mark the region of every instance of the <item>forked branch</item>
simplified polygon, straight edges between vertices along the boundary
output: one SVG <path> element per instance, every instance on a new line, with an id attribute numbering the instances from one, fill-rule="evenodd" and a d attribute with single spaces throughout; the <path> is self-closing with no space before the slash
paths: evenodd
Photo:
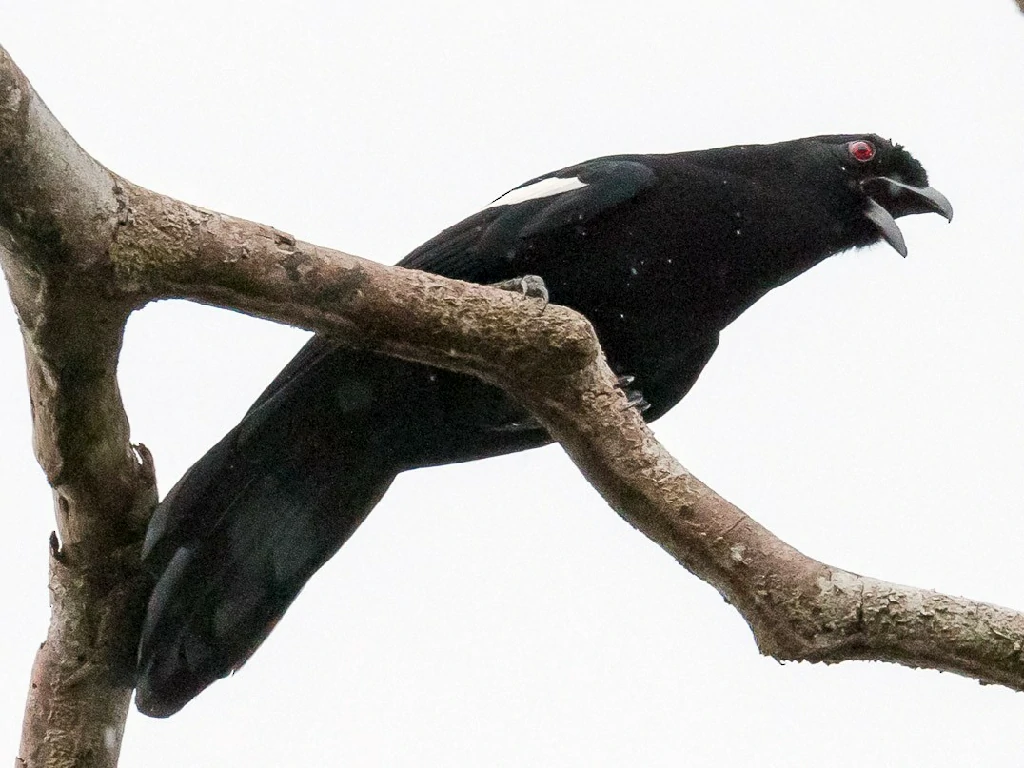
<path id="1" fill-rule="evenodd" d="M 863 577 L 807 558 L 697 480 L 658 443 L 617 385 L 587 320 L 563 307 L 547 306 L 511 293 L 378 264 L 297 240 L 273 228 L 205 210 L 132 185 L 94 162 L 63 130 L 4 51 L 0 49 L 0 258 L 21 324 L 26 351 L 37 455 L 54 490 L 59 538 L 51 547 L 52 622 L 34 669 L 20 752 L 22 765 L 115 765 L 131 690 L 130 672 L 138 622 L 138 545 L 155 493 L 149 455 L 131 445 L 115 374 L 124 324 L 131 311 L 155 299 L 182 298 L 226 307 L 333 335 L 345 343 L 475 375 L 506 390 L 534 413 L 616 511 L 698 576 L 714 586 L 749 622 L 761 651 L 777 658 L 833 662 L 849 659 L 873 659 L 939 669 L 1024 691 L 1024 615 L 1008 609 Z"/>

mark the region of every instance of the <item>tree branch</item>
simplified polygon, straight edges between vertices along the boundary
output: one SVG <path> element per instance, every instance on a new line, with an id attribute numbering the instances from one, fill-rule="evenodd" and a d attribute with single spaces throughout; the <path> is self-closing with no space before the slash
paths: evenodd
<path id="1" fill-rule="evenodd" d="M 60 544 L 52 546 L 51 583 L 54 598 L 50 631 L 35 663 L 20 757 L 24 765 L 115 765 L 131 687 L 127 677 L 138 633 L 138 542 L 155 496 L 152 467 L 145 449 L 133 450 L 114 372 L 128 313 L 154 299 L 184 297 L 331 334 L 345 343 L 472 374 L 503 388 L 532 411 L 618 513 L 724 596 L 747 619 L 762 652 L 779 658 L 830 662 L 867 658 L 941 669 L 1024 691 L 1024 615 L 1010 610 L 859 576 L 805 557 L 697 480 L 660 445 L 618 388 L 589 324 L 575 312 L 502 291 L 378 264 L 303 242 L 273 228 L 201 209 L 135 186 L 98 165 L 65 133 L 6 54 L 0 48 L 0 257 L 25 340 L 37 455 L 54 490 Z"/>
<path id="2" fill-rule="evenodd" d="M 26 766 L 115 765 L 132 687 L 131 675 L 140 602 L 136 590 L 139 545 L 156 492 L 151 464 L 129 446 L 127 421 L 116 382 L 116 362 L 130 305 L 110 294 L 104 264 L 115 226 L 116 204 L 110 174 L 77 146 L 46 108 L 4 50 L 0 49 L 0 260 L 20 322 L 25 349 L 36 455 L 54 491 L 57 534 L 51 538 L 50 559 L 51 625 L 33 667 L 19 760 Z"/>

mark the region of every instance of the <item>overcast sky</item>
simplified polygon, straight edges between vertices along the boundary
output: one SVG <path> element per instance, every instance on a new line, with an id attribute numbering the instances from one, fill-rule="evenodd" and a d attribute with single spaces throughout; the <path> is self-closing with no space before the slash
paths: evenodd
<path id="1" fill-rule="evenodd" d="M 907 145 L 957 209 L 951 226 L 935 215 L 902 219 L 909 259 L 883 245 L 838 256 L 765 298 L 724 333 L 721 348 L 686 401 L 656 425 L 657 436 L 689 469 L 806 554 L 855 571 L 1024 609 L 1022 466 L 1024 459 L 1024 241 L 1020 192 L 1024 169 L 1024 18 L 1011 2 L 743 2 L 281 3 L 278 10 L 226 0 L 169 3 L 0 1 L 0 40 L 68 131 L 99 161 L 137 183 L 200 205 L 271 224 L 301 238 L 389 263 L 514 185 L 543 172 L 606 153 L 675 151 L 839 132 L 877 132 Z M 1024 696 L 956 677 L 875 663 L 781 665 L 758 655 L 748 628 L 719 596 L 613 514 L 556 446 L 523 455 L 403 475 L 341 554 L 317 575 L 264 646 L 237 676 L 218 683 L 167 722 L 130 715 L 122 758 L 124 766 L 799 766 L 1024 765 Z M 135 439 L 151 447 L 163 491 L 235 422 L 306 335 L 220 310 L 166 302 L 135 315 L 129 325 L 119 374 Z M 0 564 L 6 619 L 0 638 L 0 745 L 16 750 L 30 663 L 47 624 L 46 541 L 53 524 L 48 488 L 32 456 L 21 344 L 10 302 L 0 295 Z"/>

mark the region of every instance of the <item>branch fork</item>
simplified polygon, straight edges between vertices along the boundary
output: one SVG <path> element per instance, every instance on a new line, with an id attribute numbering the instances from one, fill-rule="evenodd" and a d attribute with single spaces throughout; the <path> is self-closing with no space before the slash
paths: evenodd
<path id="1" fill-rule="evenodd" d="M 1024 691 L 1024 615 L 1010 609 L 865 577 L 811 559 L 781 540 L 693 476 L 658 443 L 605 361 L 590 324 L 573 311 L 513 292 L 385 266 L 299 240 L 277 229 L 199 208 L 137 186 L 105 169 L 80 148 L 53 117 L 6 52 L 0 49 L 0 260 L 24 336 L 36 453 L 54 491 L 58 532 L 51 541 L 52 622 L 33 669 L 19 760 L 19 766 L 115 766 L 132 689 L 131 674 L 142 603 L 138 556 L 148 514 L 157 501 L 151 458 L 143 446 L 132 446 L 116 379 L 117 359 L 127 316 L 150 301 L 175 297 L 225 307 L 332 335 L 341 342 L 477 376 L 506 390 L 532 412 L 617 513 L 722 594 L 748 621 L 761 652 L 779 659 L 827 662 L 866 658 L 948 671 Z"/>

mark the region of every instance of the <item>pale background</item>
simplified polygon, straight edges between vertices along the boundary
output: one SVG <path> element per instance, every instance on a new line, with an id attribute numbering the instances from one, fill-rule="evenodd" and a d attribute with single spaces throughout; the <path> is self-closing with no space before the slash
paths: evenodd
<path id="1" fill-rule="evenodd" d="M 272 224 L 299 237 L 388 263 L 528 177 L 605 153 L 674 151 L 836 132 L 876 131 L 908 145 L 957 208 L 952 226 L 933 215 L 901 220 L 911 257 L 883 246 L 839 256 L 766 298 L 725 332 L 720 350 L 687 400 L 656 426 L 659 437 L 692 471 L 804 552 L 858 572 L 1024 608 L 1022 461 L 1024 457 L 1024 229 L 1021 225 L 1024 117 L 1024 18 L 1011 2 L 520 2 L 292 2 L 273 9 L 243 2 L 0 2 L 0 39 L 68 130 L 98 159 L 135 182 L 204 206 Z M 166 722 L 131 714 L 123 751 L 124 766 L 902 766 L 1024 766 L 1024 696 L 949 675 L 872 663 L 782 665 L 758 655 L 748 629 L 722 599 L 613 514 L 555 446 L 525 455 L 403 475 L 345 550 L 316 577 L 253 661 Z M 135 439 L 153 449 L 163 491 L 236 420 L 305 336 L 227 312 L 175 303 L 152 307 L 131 319 L 120 376 Z M 31 659 L 47 623 L 46 540 L 53 523 L 48 489 L 33 459 L 19 333 L 6 296 L 0 300 L 0 588 L 6 617 L 0 639 L 0 745 L 14 754 Z"/>

